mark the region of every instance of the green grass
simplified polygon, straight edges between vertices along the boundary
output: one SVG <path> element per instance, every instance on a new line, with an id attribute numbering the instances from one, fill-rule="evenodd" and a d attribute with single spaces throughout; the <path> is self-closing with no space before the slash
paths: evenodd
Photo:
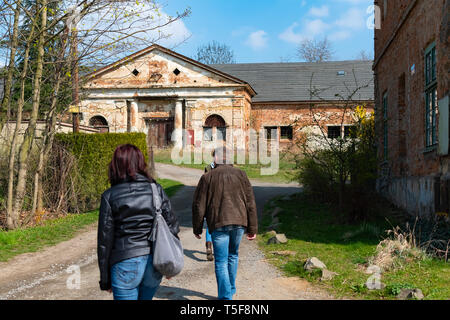
<path id="1" fill-rule="evenodd" d="M 19 229 L 8 231 L 0 231 L 0 261 L 6 261 L 17 255 L 24 253 L 37 251 L 45 247 L 55 245 L 60 242 L 71 239 L 76 233 L 82 230 L 86 227 L 98 221 L 98 209 L 84 214 L 69 214 L 61 218 L 54 219 L 45 221 L 40 225 L 35 226 L 23 229 Z M 164 187 L 166 193 L 169 197 L 173 196 L 182 184 L 176 181 L 165 179 L 161 179 L 157 181 Z"/>
<path id="2" fill-rule="evenodd" d="M 441 260 L 434 259 L 428 256 L 422 259 L 405 262 L 403 268 L 383 273 L 381 281 L 386 284 L 386 288 L 382 290 L 371 291 L 365 288 L 364 284 L 370 275 L 364 273 L 365 269 L 362 265 L 368 262 L 369 258 L 375 254 L 377 244 L 386 236 L 384 231 L 392 227 L 383 219 L 356 226 L 339 224 L 327 205 L 310 202 L 304 195 L 300 195 L 295 199 L 288 201 L 275 200 L 276 205 L 283 209 L 283 213 L 278 215 L 281 223 L 278 233 L 285 233 L 289 240 L 287 244 L 276 244 L 266 245 L 269 235 L 265 234 L 260 238 L 259 243 L 269 261 L 281 269 L 286 275 L 304 278 L 326 289 L 338 297 L 344 297 L 358 299 L 394 299 L 400 288 L 420 288 L 427 299 L 450 299 L 450 271 L 449 264 Z M 316 257 L 325 263 L 328 269 L 339 274 L 333 280 L 326 282 L 320 282 L 320 272 L 307 273 L 303 268 L 304 262 L 311 257 Z M 266 206 L 266 213 L 262 222 L 262 231 L 270 224 L 270 208 Z M 272 252 L 282 250 L 296 251 L 295 256 L 279 256 Z"/>
<path id="3" fill-rule="evenodd" d="M 235 164 L 235 166 L 246 172 L 246 173 L 250 179 L 257 179 L 262 181 L 283 183 L 292 182 L 295 163 L 288 155 L 284 153 L 280 153 L 279 166 L 278 172 L 274 175 L 261 175 L 261 167 L 270 167 L 270 165 L 265 166 L 260 164 L 248 164 L 248 159 L 246 159 L 245 164 Z M 154 161 L 160 163 L 173 164 L 171 157 L 171 149 L 164 149 L 160 150 L 156 150 L 154 154 Z M 194 156 L 192 152 L 191 157 L 191 163 L 189 164 L 183 163 L 178 166 L 197 169 L 203 170 L 212 161 L 212 157 L 203 163 L 201 164 L 194 164 Z"/>
<path id="4" fill-rule="evenodd" d="M 184 185 L 180 183 L 180 182 L 168 179 L 158 179 L 157 181 L 164 189 L 168 197 L 170 197 L 172 196 Z"/>

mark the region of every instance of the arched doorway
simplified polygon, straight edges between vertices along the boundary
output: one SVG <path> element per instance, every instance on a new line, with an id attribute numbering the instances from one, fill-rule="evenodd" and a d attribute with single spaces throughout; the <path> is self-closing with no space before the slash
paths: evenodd
<path id="1" fill-rule="evenodd" d="M 99 130 L 101 134 L 102 133 L 109 132 L 109 128 L 107 120 L 102 116 L 93 116 L 89 121 L 89 125 Z"/>
<path id="2" fill-rule="evenodd" d="M 205 122 L 203 129 L 203 140 L 206 141 L 213 141 L 215 135 L 217 138 L 217 140 L 221 140 L 225 141 L 226 139 L 226 123 L 224 119 L 220 116 L 216 114 L 215 114 L 208 116 Z"/>

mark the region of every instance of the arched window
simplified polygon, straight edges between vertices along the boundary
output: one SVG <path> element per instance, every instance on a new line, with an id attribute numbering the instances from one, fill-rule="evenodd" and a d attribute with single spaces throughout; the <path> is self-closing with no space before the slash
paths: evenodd
<path id="1" fill-rule="evenodd" d="M 226 123 L 224 119 L 220 116 L 215 114 L 214 115 L 210 115 L 205 121 L 204 129 L 203 133 L 204 141 L 213 141 L 214 134 L 216 134 L 217 138 L 217 140 L 221 140 L 225 141 L 226 139 Z"/>
<path id="2" fill-rule="evenodd" d="M 93 116 L 89 121 L 89 125 L 97 129 L 102 133 L 107 132 L 109 132 L 109 128 L 108 123 L 104 117 L 100 116 Z"/>

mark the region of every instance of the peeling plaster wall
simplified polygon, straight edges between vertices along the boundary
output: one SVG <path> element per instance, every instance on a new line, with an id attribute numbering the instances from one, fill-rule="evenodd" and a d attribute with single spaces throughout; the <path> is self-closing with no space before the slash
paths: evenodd
<path id="1" fill-rule="evenodd" d="M 114 69 L 98 76 L 87 84 L 85 88 L 132 88 L 169 87 L 178 88 L 181 86 L 211 86 L 215 87 L 233 84 L 228 80 L 213 73 L 200 68 L 178 58 L 169 55 L 157 50 L 155 50 L 147 54 L 125 64 L 119 65 Z M 180 72 L 178 76 L 173 72 L 177 68 Z M 132 74 L 135 69 L 139 72 L 137 75 Z"/>
<path id="2" fill-rule="evenodd" d="M 97 116 L 101 116 L 106 119 L 111 132 L 127 132 L 127 109 L 126 100 L 100 99 L 86 99 L 81 102 L 81 106 L 80 110 L 82 114 L 82 119 L 80 122 L 81 125 L 89 126 L 89 121 L 92 117 Z"/>
<path id="3" fill-rule="evenodd" d="M 234 128 L 245 129 L 249 122 L 251 101 L 251 97 L 244 86 L 173 56 L 157 50 L 149 53 L 129 62 L 119 65 L 88 82 L 84 88 L 87 98 L 82 102 L 83 124 L 89 125 L 89 121 L 93 116 L 100 115 L 106 119 L 110 128 L 110 132 L 123 132 L 127 130 L 127 121 L 131 122 L 131 130 L 148 133 L 147 118 L 174 118 L 176 129 L 181 127 L 180 119 L 177 115 L 176 106 L 183 102 L 185 107 L 184 124 L 185 129 L 203 131 L 203 126 L 207 117 L 213 114 L 222 115 L 231 133 Z M 137 75 L 132 74 L 134 70 L 140 71 Z M 178 76 L 173 72 L 176 68 L 179 72 Z"/>

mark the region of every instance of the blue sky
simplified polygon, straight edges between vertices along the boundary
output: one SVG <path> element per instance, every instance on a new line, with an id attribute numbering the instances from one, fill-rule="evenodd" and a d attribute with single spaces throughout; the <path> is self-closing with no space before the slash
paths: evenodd
<path id="1" fill-rule="evenodd" d="M 373 0 L 230 0 L 168 0 L 167 6 L 163 9 L 166 14 L 173 15 L 187 7 L 191 8 L 192 14 L 181 23 L 173 26 L 170 31 L 174 34 L 173 39 L 162 43 L 180 53 L 190 57 L 194 57 L 198 46 L 214 40 L 227 44 L 233 49 L 238 63 L 268 62 L 277 62 L 284 61 L 291 62 L 300 61 L 296 54 L 296 49 L 301 40 L 307 38 L 321 39 L 326 36 L 332 43 L 335 54 L 332 60 L 348 60 L 353 59 L 363 50 L 371 56 L 373 55 L 373 31 L 368 28 L 366 23 L 370 16 L 366 9 L 373 4 Z M 173 47 L 174 43 L 190 34 L 190 38 L 180 45 Z"/>

